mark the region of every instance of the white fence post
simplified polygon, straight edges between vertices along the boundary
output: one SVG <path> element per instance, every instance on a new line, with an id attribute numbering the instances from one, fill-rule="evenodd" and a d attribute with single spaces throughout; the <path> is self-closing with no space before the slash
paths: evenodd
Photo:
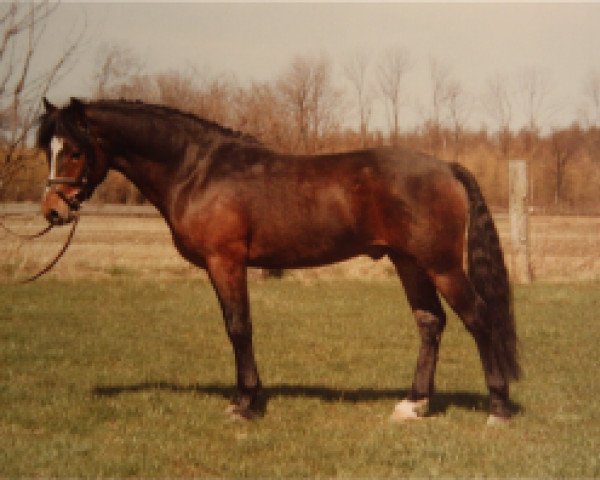
<path id="1" fill-rule="evenodd" d="M 509 163 L 509 212 L 510 234 L 511 256 L 511 272 L 512 280 L 518 283 L 530 283 L 532 279 L 529 244 L 529 224 L 527 204 L 527 193 L 528 187 L 527 168 L 527 164 L 525 160 L 511 160 Z"/>

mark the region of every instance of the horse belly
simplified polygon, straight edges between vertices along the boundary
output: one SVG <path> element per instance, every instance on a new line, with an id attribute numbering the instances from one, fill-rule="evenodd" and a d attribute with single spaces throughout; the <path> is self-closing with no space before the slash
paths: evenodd
<path id="1" fill-rule="evenodd" d="M 298 268 L 322 265 L 344 260 L 360 253 L 363 248 L 362 243 L 351 229 L 342 227 L 338 228 L 321 224 L 313 224 L 306 222 L 298 222 L 284 230 L 271 228 L 266 228 L 252 237 L 249 247 L 249 266 L 268 268 Z"/>
<path id="2" fill-rule="evenodd" d="M 365 252 L 365 234 L 359 226 L 349 197 L 341 190 L 331 189 L 309 199 L 291 199 L 270 205 L 270 208 L 261 208 L 262 215 L 255 215 L 250 237 L 249 252 L 249 265 L 267 268 L 297 268 L 315 266 L 341 261 Z"/>

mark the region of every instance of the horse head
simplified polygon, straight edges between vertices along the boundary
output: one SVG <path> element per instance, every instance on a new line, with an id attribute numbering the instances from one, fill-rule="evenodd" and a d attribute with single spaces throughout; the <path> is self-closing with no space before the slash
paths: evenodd
<path id="1" fill-rule="evenodd" d="M 108 161 L 101 148 L 102 140 L 95 133 L 93 124 L 86 114 L 86 104 L 77 99 L 72 99 L 69 105 L 60 109 L 44 99 L 45 113 L 41 116 L 37 142 L 38 147 L 45 151 L 49 168 L 49 173 L 46 190 L 41 205 L 44 216 L 53 225 L 60 225 L 72 222 L 82 203 L 90 197 L 95 189 L 106 176 L 108 169 Z"/>

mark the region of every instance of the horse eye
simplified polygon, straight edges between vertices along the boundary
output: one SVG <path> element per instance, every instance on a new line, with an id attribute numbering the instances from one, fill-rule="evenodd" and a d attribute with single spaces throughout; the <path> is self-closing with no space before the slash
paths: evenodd
<path id="1" fill-rule="evenodd" d="M 76 151 L 72 153 L 71 157 L 75 160 L 79 160 L 81 157 L 82 153 L 80 151 Z"/>

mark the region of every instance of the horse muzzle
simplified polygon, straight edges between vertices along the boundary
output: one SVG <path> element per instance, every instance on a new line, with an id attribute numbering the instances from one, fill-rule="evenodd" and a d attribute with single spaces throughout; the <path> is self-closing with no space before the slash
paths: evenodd
<path id="1" fill-rule="evenodd" d="M 67 224 L 73 221 L 79 208 L 79 202 L 66 196 L 62 191 L 48 190 L 42 202 L 42 212 L 47 221 L 54 226 L 58 226 Z"/>

